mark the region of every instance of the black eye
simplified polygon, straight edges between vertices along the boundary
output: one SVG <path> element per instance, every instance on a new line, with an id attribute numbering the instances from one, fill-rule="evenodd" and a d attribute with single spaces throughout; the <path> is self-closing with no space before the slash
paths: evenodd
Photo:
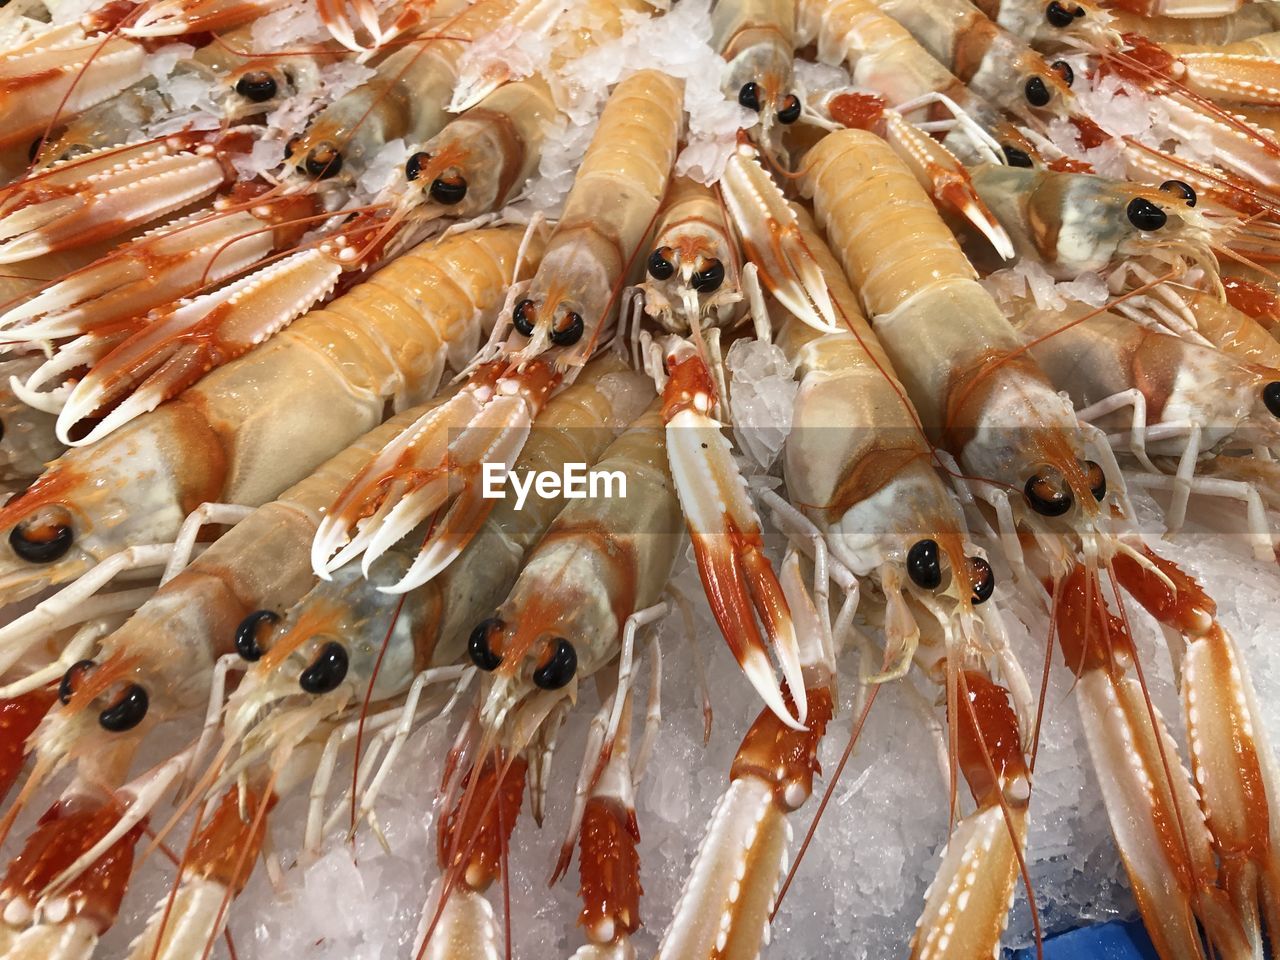
<path id="1" fill-rule="evenodd" d="M 565 314 L 565 325 L 551 331 L 550 338 L 553 343 L 560 346 L 567 346 L 578 342 L 584 333 L 584 322 L 580 314 L 571 311 Z"/>
<path id="2" fill-rule="evenodd" d="M 1016 147 L 1006 144 L 1001 146 L 1006 162 L 1009 166 L 1025 168 L 1033 168 L 1033 162 L 1028 154 L 1024 151 Z"/>
<path id="3" fill-rule="evenodd" d="M 69 523 L 70 517 L 63 508 L 54 506 L 41 508 L 15 525 L 9 536 L 9 541 L 14 552 L 21 559 L 31 563 L 51 563 L 63 557 L 70 549 L 74 540 L 74 533 Z"/>
<path id="4" fill-rule="evenodd" d="M 1064 60 L 1059 60 L 1051 63 L 1051 69 L 1057 74 L 1068 87 L 1072 87 L 1074 80 L 1074 72 L 1070 64 Z"/>
<path id="5" fill-rule="evenodd" d="M 1045 107 L 1050 101 L 1051 97 L 1049 89 L 1042 78 L 1038 76 L 1033 76 L 1027 80 L 1024 86 L 1024 93 L 1028 102 L 1035 107 Z"/>
<path id="6" fill-rule="evenodd" d="M 1057 28 L 1064 28 L 1071 24 L 1075 18 L 1075 14 L 1064 7 L 1057 0 L 1053 0 L 1046 8 L 1046 20 L 1053 26 Z"/>
<path id="7" fill-rule="evenodd" d="M 548 663 L 533 672 L 533 682 L 540 688 L 546 690 L 560 689 L 571 681 L 576 671 L 577 659 L 575 648 L 565 638 L 557 638 L 553 641 L 555 646 Z"/>
<path id="8" fill-rule="evenodd" d="M 252 612 L 244 618 L 238 626 L 235 635 L 235 647 L 241 658 L 249 662 L 257 662 L 261 657 L 263 652 L 258 642 L 258 638 L 261 627 L 265 624 L 274 624 L 280 621 L 280 616 L 271 610 L 263 609 Z"/>
<path id="9" fill-rule="evenodd" d="M 516 330 L 524 336 L 529 337 L 533 334 L 535 319 L 535 306 L 532 300 L 526 299 L 517 303 L 513 311 L 513 324 Z"/>
<path id="10" fill-rule="evenodd" d="M 65 705 L 69 703 L 78 685 L 83 678 L 96 664 L 93 660 L 85 659 L 77 662 L 70 666 L 64 674 L 59 684 L 58 696 L 61 703 Z"/>
<path id="11" fill-rule="evenodd" d="M 742 86 L 739 92 L 738 99 L 739 104 L 747 108 L 758 112 L 761 108 L 759 97 L 759 86 L 754 82 L 748 82 Z"/>
<path id="12" fill-rule="evenodd" d="M 1127 216 L 1132 225 L 1143 231 L 1154 231 L 1163 227 L 1167 221 L 1167 216 L 1160 208 L 1145 198 L 1138 197 L 1131 200 L 1127 207 Z"/>
<path id="13" fill-rule="evenodd" d="M 315 661 L 299 675 L 299 685 L 304 692 L 318 695 L 329 692 L 337 688 L 345 678 L 348 670 L 349 660 L 346 648 L 338 642 L 331 641 L 322 648 Z"/>
<path id="14" fill-rule="evenodd" d="M 460 202 L 466 197 L 468 186 L 466 180 L 460 176 L 446 177 L 438 177 L 432 183 L 430 189 L 430 195 L 436 202 L 446 205 L 452 205 Z"/>
<path id="15" fill-rule="evenodd" d="M 780 122 L 787 125 L 792 124 L 798 120 L 801 114 L 801 104 L 799 98 L 792 94 L 787 96 L 784 100 L 782 105 L 777 111 L 777 117 Z"/>
<path id="16" fill-rule="evenodd" d="M 468 641 L 468 654 L 473 663 L 479 668 L 488 672 L 495 671 L 502 661 L 502 657 L 493 651 L 490 641 L 491 635 L 504 627 L 502 621 L 496 618 L 490 618 L 480 623 L 472 632 Z"/>
<path id="17" fill-rule="evenodd" d="M 430 155 L 424 152 L 417 152 L 410 156 L 406 162 L 405 167 L 405 174 L 408 181 L 415 181 L 421 175 L 423 168 L 430 158 Z"/>
<path id="18" fill-rule="evenodd" d="M 707 259 L 704 269 L 692 275 L 691 284 L 695 290 L 701 293 L 711 293 L 718 289 L 723 283 L 725 272 L 722 263 L 717 259 Z"/>
<path id="19" fill-rule="evenodd" d="M 928 590 L 936 589 L 941 583 L 942 573 L 937 542 L 931 539 L 925 539 L 915 543 L 908 551 L 906 565 L 907 572 L 912 581 L 922 588 Z"/>
<path id="20" fill-rule="evenodd" d="M 339 150 L 331 144 L 323 143 L 313 148 L 308 154 L 305 163 L 306 174 L 316 179 L 327 179 L 337 175 L 341 171 L 343 164 L 343 159 Z"/>
<path id="21" fill-rule="evenodd" d="M 993 571 L 988 561 L 981 557 L 974 556 L 969 558 L 973 587 L 972 603 L 976 605 L 984 602 L 990 598 L 994 590 L 995 584 L 995 579 Z"/>
<path id="22" fill-rule="evenodd" d="M 149 704 L 148 694 L 144 688 L 136 684 L 131 684 L 124 692 L 121 698 L 113 705 L 100 712 L 98 719 L 101 727 L 110 732 L 124 732 L 137 726 L 145 718 Z"/>
<path id="23" fill-rule="evenodd" d="M 1280 418 L 1280 381 L 1273 381 L 1264 385 L 1263 392 L 1263 400 L 1264 404 L 1270 413 L 1275 417 Z"/>
<path id="24" fill-rule="evenodd" d="M 1197 196 L 1193 188 L 1188 184 L 1182 181 L 1176 180 L 1168 180 L 1161 184 L 1159 189 L 1162 191 L 1172 193 L 1185 201 L 1189 207 L 1195 207 L 1197 200 Z"/>
<path id="25" fill-rule="evenodd" d="M 286 161 L 290 160 L 294 152 L 296 146 L 301 139 L 301 135 L 295 135 L 286 142 L 284 153 L 284 157 Z"/>
<path id="26" fill-rule="evenodd" d="M 1106 477 L 1100 465 L 1093 461 L 1085 461 L 1084 465 L 1088 484 L 1093 497 L 1100 503 L 1106 497 L 1107 491 Z"/>
<path id="27" fill-rule="evenodd" d="M 670 253 L 670 248 L 664 247 L 653 250 L 648 260 L 647 269 L 651 277 L 660 281 L 669 279 L 674 273 L 674 264 L 667 257 Z M 663 254 L 665 250 L 667 255 Z"/>
<path id="28" fill-rule="evenodd" d="M 262 103 L 272 99 L 278 94 L 277 82 L 271 74 L 264 71 L 254 71 L 243 75 L 235 85 L 236 92 L 241 96 L 255 103 Z"/>
<path id="29" fill-rule="evenodd" d="M 1024 488 L 1025 495 L 1032 509 L 1042 515 L 1049 517 L 1061 516 L 1070 510 L 1074 501 L 1065 482 L 1057 470 L 1046 467 L 1028 479 Z"/>

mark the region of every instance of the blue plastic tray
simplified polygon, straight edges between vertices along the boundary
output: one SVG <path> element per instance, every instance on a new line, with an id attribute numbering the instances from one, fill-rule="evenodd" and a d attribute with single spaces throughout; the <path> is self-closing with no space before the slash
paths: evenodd
<path id="1" fill-rule="evenodd" d="M 1109 922 L 1072 931 L 1051 938 L 1044 943 L 1044 960 L 1159 960 L 1140 922 Z M 1037 960 L 1034 947 L 1013 952 L 1009 960 Z"/>

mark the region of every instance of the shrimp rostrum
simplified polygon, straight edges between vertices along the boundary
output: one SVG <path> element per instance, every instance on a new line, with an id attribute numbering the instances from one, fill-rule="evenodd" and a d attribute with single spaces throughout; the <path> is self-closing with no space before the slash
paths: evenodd
<path id="1" fill-rule="evenodd" d="M 847 272 L 857 285 L 876 332 L 932 439 L 958 460 L 972 490 L 994 511 L 1006 561 L 1021 573 L 1027 560 L 1049 588 L 1057 622 L 1071 622 L 1102 655 L 1073 659 L 1068 649 L 1073 634 L 1060 626 L 1057 632 L 1072 671 L 1090 680 L 1075 688 L 1095 764 L 1108 771 L 1105 797 L 1115 833 L 1145 918 L 1181 956 L 1203 956 L 1201 930 L 1217 952 L 1238 956 L 1262 935 L 1256 921 L 1259 886 L 1232 892 L 1232 904 L 1213 864 L 1214 844 L 1232 843 L 1239 819 L 1209 825 L 1193 803 L 1197 788 L 1177 761 L 1163 721 L 1149 704 L 1132 648 L 1120 642 L 1107 646 L 1108 624 L 1100 572 L 1105 569 L 1114 602 L 1123 606 L 1121 586 L 1161 623 L 1186 637 L 1196 658 L 1233 645 L 1211 616 L 1212 605 L 1190 578 L 1159 556 L 1123 523 L 1122 480 L 1105 439 L 1087 431 L 1027 352 L 1013 327 L 975 280 L 972 268 L 918 186 L 885 145 L 866 134 L 845 131 L 827 136 L 810 154 L 804 186 Z M 1248 683 L 1240 673 L 1207 670 L 1182 673 L 1186 703 L 1226 695 L 1248 704 Z M 1204 794 L 1241 789 L 1239 774 L 1220 770 L 1226 781 L 1204 786 Z M 876 221 L 882 204 L 896 211 L 891 226 Z M 1168 823 L 1180 825 L 1173 843 L 1157 839 Z M 1025 554 L 1016 534 L 1028 532 L 1035 549 Z M 1213 748 L 1230 754 L 1230 742 L 1221 739 Z M 1121 714 L 1124 724 L 1102 721 Z"/>

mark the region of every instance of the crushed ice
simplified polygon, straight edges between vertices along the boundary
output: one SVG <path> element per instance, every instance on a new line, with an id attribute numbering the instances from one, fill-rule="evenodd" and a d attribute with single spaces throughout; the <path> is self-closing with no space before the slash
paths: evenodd
<path id="1" fill-rule="evenodd" d="M 795 378 L 795 368 L 778 345 L 745 338 L 734 342 L 725 357 L 725 365 L 730 377 L 730 405 L 735 437 L 740 448 L 746 452 L 760 468 L 768 469 L 776 459 L 789 435 L 798 383 Z"/>
<path id="2" fill-rule="evenodd" d="M 1079 301 L 1094 307 L 1104 306 L 1111 298 L 1106 282 L 1099 274 L 1086 271 L 1071 281 L 1058 281 L 1037 261 L 1026 260 L 992 273 L 980 281 L 1002 307 L 1030 295 L 1038 309 L 1060 311 L 1066 308 L 1067 301 Z"/>

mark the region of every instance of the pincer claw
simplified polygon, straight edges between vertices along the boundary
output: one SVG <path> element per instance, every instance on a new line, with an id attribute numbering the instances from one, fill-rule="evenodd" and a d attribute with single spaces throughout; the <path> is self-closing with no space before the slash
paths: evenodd
<path id="1" fill-rule="evenodd" d="M 71 446 L 90 444 L 184 390 L 214 368 L 236 358 L 278 331 L 334 289 L 342 267 L 317 248 L 297 253 L 214 292 L 180 304 L 156 317 L 146 326 L 98 361 L 70 394 L 57 422 L 57 436 Z M 81 420 L 106 407 L 111 411 L 82 438 L 71 440 L 71 432 Z"/>
<path id="2" fill-rule="evenodd" d="M 0 111 L 6 120 L 0 134 L 0 147 L 6 148 L 31 142 L 33 138 L 43 137 L 51 126 L 66 121 L 114 96 L 147 75 L 147 54 L 142 46 L 119 36 L 88 36 L 78 24 L 69 23 L 44 32 L 29 43 L 15 48 L 8 44 L 0 58 Z"/>
<path id="3" fill-rule="evenodd" d="M 495 501 L 481 496 L 478 475 L 486 463 L 504 464 L 508 470 L 520 452 L 538 411 L 560 381 L 547 364 L 534 363 L 519 373 L 500 378 L 503 363 L 480 366 L 465 388 L 443 405 L 429 412 L 394 440 L 349 484 L 320 526 L 312 550 L 313 567 L 326 580 L 342 565 L 361 553 L 365 574 L 384 552 L 438 510 L 446 509 L 402 580 L 381 590 L 400 594 L 426 582 L 456 558 L 480 526 Z"/>
<path id="4" fill-rule="evenodd" d="M 404 499 L 390 512 L 372 538 L 361 563 L 367 577 L 373 562 L 395 543 L 434 512 L 447 508 L 400 582 L 379 589 L 387 593 L 404 593 L 431 580 L 457 557 L 480 528 L 495 501 L 484 495 L 480 473 L 491 465 L 502 466 L 504 475 L 514 464 L 527 439 L 535 417 L 558 379 L 545 364 L 538 364 L 511 378 L 504 378 L 496 385 L 496 395 L 448 446 L 442 484 L 434 484 L 429 495 L 424 487 L 423 496 Z M 533 393 L 525 393 L 525 384 L 533 386 Z"/>
<path id="5" fill-rule="evenodd" d="M 1030 795 L 1030 774 L 1020 746 L 1018 723 L 1006 689 L 997 685 L 984 671 L 972 670 L 959 672 L 959 701 L 949 706 L 950 723 L 957 732 L 958 764 L 978 807 L 955 825 L 937 872 L 926 894 L 926 902 L 912 941 L 911 960 L 956 960 L 997 955 L 1017 881 L 1027 827 L 1027 808 Z"/>
<path id="6" fill-rule="evenodd" d="M 779 719 L 796 729 L 802 729 L 808 711 L 795 627 L 783 590 L 763 549 L 761 523 L 719 423 L 712 415 L 715 394 L 709 370 L 691 343 L 677 339 L 666 360 L 670 377 L 664 392 L 663 418 L 667 426 L 667 446 L 670 469 L 689 528 L 703 585 L 720 629 L 749 680 Z M 763 624 L 796 707 L 794 714 L 788 707 L 757 623 L 756 615 Z"/>
<path id="7" fill-rule="evenodd" d="M 214 191 L 226 181 L 227 173 L 212 147 L 193 149 L 187 138 L 176 136 L 160 142 L 145 142 L 122 148 L 110 147 L 55 166 L 0 191 L 0 263 L 13 263 L 107 239 L 183 207 Z"/>
<path id="8" fill-rule="evenodd" d="M 807 325 L 827 333 L 841 330 L 821 271 L 806 248 L 798 228 L 795 213 L 774 181 L 758 162 L 754 148 L 743 142 L 729 159 L 720 183 L 723 197 L 742 241 L 745 258 L 758 266 L 761 281 L 776 300 Z"/>
<path id="9" fill-rule="evenodd" d="M 383 28 L 377 9 L 370 0 L 351 0 L 359 22 L 370 39 L 368 44 L 363 44 L 356 35 L 356 30 L 346 10 L 346 0 L 318 0 L 317 7 L 319 15 L 330 35 L 341 45 L 354 53 L 368 55 L 378 50 L 405 29 L 417 21 L 418 17 L 411 5 L 391 27 Z"/>
<path id="10" fill-rule="evenodd" d="M 499 364 L 488 364 L 476 370 L 465 387 L 442 404 L 431 409 L 389 443 L 359 472 L 339 495 L 320 524 L 312 544 L 311 556 L 314 572 L 323 579 L 330 580 L 334 572 L 364 551 L 371 542 L 377 525 L 405 497 L 417 493 L 434 478 L 426 471 L 440 465 L 447 451 L 450 431 L 455 424 L 465 424 L 477 415 L 491 398 L 499 373 Z"/>
<path id="11" fill-rule="evenodd" d="M 12 305 L 0 315 L 0 327 L 9 339 L 31 344 L 69 338 L 131 320 L 164 305 L 248 269 L 269 255 L 278 244 L 274 235 L 252 211 L 240 210 L 227 214 L 205 210 L 163 225 L 117 248 L 104 257 L 53 282 L 25 301 Z M 283 204 L 262 204 L 258 210 L 274 218 L 289 211 Z"/>

